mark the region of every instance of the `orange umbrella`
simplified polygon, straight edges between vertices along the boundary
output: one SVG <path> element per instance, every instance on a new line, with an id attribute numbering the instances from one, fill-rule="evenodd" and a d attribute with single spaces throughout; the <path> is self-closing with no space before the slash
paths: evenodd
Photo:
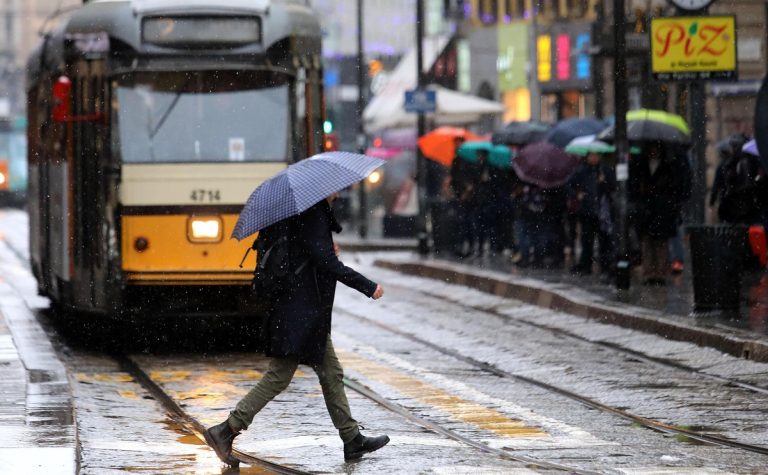
<path id="1" fill-rule="evenodd" d="M 426 134 L 417 140 L 418 145 L 424 156 L 446 166 L 450 166 L 454 159 L 458 146 L 465 141 L 479 141 L 484 139 L 481 136 L 474 134 L 463 128 L 442 126 Z"/>

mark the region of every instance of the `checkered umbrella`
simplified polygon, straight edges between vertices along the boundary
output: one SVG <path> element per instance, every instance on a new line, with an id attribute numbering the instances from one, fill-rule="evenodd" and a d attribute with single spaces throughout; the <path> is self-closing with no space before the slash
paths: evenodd
<path id="1" fill-rule="evenodd" d="M 364 179 L 373 171 L 384 164 L 383 160 L 369 156 L 345 152 L 325 152 L 295 163 L 258 186 L 251 194 L 239 216 L 231 237 L 241 240 L 279 221 L 301 213 L 328 196 Z"/>

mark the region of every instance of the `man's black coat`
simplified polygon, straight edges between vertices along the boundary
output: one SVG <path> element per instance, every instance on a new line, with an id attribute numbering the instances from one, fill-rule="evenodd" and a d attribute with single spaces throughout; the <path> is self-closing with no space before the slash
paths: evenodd
<path id="1" fill-rule="evenodd" d="M 339 232 L 340 228 L 327 201 L 323 200 L 291 220 L 291 231 L 289 239 L 289 268 L 297 269 L 306 263 L 300 273 L 292 278 L 291 287 L 279 295 L 273 296 L 265 325 L 265 354 L 272 357 L 297 356 L 302 364 L 321 364 L 324 356 L 328 334 L 331 330 L 332 310 L 337 280 L 371 298 L 378 285 L 340 262 L 334 252 L 331 231 Z"/>

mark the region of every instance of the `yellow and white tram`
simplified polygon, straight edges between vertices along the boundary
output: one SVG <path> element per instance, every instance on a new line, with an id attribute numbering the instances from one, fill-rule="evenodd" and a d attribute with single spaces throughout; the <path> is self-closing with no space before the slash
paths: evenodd
<path id="1" fill-rule="evenodd" d="M 224 314 L 243 311 L 254 261 L 237 266 L 250 243 L 228 239 L 240 209 L 255 186 L 287 165 L 320 151 L 323 145 L 322 126 L 324 112 L 319 24 L 305 0 L 95 0 L 58 19 L 58 24 L 44 39 L 28 64 L 28 109 L 30 242 L 31 264 L 41 292 L 62 307 L 116 315 L 138 309 L 172 313 Z"/>

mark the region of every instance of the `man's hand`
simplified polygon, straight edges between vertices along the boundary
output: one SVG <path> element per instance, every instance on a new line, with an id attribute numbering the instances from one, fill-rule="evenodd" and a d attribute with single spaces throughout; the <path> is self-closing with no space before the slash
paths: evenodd
<path id="1" fill-rule="evenodd" d="M 375 291 L 372 296 L 373 299 L 376 300 L 380 299 L 384 294 L 384 290 L 382 286 L 378 283 Z"/>
<path id="2" fill-rule="evenodd" d="M 333 248 L 334 252 L 337 257 L 340 255 L 340 246 L 336 243 L 334 241 L 333 246 Z"/>

